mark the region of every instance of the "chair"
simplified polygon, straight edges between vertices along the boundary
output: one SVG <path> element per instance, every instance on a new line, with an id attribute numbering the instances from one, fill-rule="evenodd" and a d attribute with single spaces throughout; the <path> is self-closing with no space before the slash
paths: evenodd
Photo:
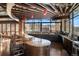
<path id="1" fill-rule="evenodd" d="M 20 41 L 15 40 L 18 39 L 14 37 L 16 36 L 13 36 L 11 42 L 11 55 L 14 56 L 20 56 L 24 55 L 24 48 L 23 44 L 18 44 L 16 43 Z"/>

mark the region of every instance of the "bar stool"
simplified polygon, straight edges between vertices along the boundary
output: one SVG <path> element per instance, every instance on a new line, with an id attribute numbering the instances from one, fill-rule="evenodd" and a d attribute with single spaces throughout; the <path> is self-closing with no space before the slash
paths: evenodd
<path id="1" fill-rule="evenodd" d="M 20 56 L 24 55 L 24 52 L 20 45 L 16 45 L 13 50 L 13 55 L 16 56 Z"/>
<path id="2" fill-rule="evenodd" d="M 20 56 L 24 55 L 24 50 L 23 46 L 24 48 L 23 44 L 19 45 L 21 44 L 16 44 L 16 38 L 12 37 L 11 43 L 12 41 L 11 46 L 11 55 L 14 56 Z"/>

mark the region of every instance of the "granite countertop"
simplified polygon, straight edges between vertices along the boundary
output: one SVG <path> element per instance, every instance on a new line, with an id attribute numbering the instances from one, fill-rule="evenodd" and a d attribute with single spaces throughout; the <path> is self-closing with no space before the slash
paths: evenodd
<path id="1" fill-rule="evenodd" d="M 49 40 L 38 38 L 33 36 L 27 35 L 29 39 L 31 36 L 32 39 L 28 41 L 24 42 L 27 43 L 27 44 L 32 46 L 39 47 L 50 46 L 51 42 Z"/>
<path id="2" fill-rule="evenodd" d="M 73 41 L 70 37 L 63 35 L 60 34 L 62 37 L 67 39 L 73 42 Z"/>

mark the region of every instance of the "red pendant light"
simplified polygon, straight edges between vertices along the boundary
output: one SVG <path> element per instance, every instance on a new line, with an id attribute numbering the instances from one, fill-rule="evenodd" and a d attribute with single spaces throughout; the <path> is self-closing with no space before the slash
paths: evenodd
<path id="1" fill-rule="evenodd" d="M 34 18 L 34 14 L 32 12 L 31 18 Z"/>
<path id="2" fill-rule="evenodd" d="M 26 17 L 24 14 L 22 17 L 22 21 L 23 21 L 27 18 Z"/>
<path id="3" fill-rule="evenodd" d="M 43 11 L 43 15 L 47 15 L 47 9 L 44 9 Z"/>

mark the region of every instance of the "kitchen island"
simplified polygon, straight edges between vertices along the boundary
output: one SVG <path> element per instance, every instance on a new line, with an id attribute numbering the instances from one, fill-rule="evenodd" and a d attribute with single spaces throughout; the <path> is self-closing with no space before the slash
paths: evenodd
<path id="1" fill-rule="evenodd" d="M 50 55 L 50 48 L 51 42 L 48 40 L 44 39 L 31 36 L 28 37 L 31 37 L 31 40 L 29 40 L 25 42 L 24 41 L 25 49 L 25 54 L 29 56 L 46 56 Z"/>

